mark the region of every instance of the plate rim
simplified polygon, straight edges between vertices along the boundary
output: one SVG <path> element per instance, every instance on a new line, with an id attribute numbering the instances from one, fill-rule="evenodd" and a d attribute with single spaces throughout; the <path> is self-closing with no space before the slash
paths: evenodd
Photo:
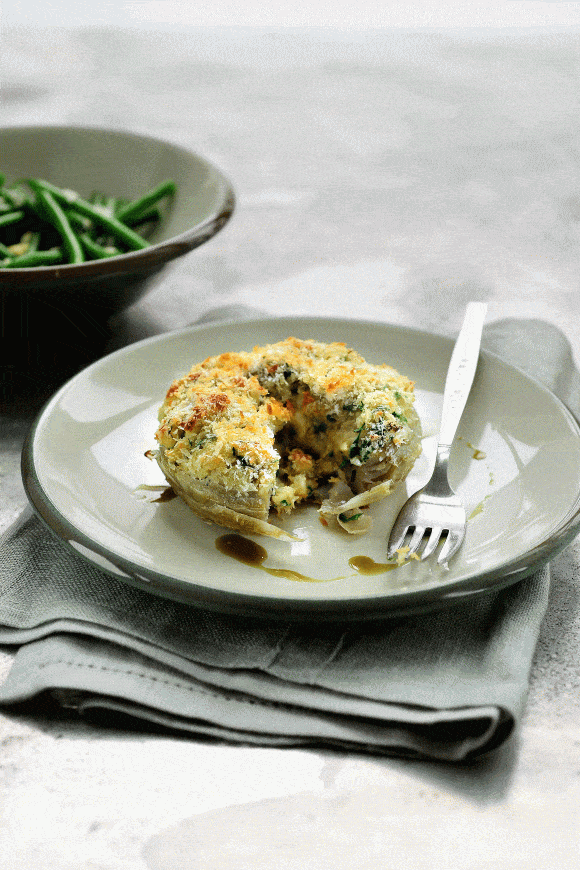
<path id="1" fill-rule="evenodd" d="M 573 540 L 580 531 L 580 494 L 566 515 L 549 535 L 524 553 L 483 571 L 474 573 L 446 585 L 391 591 L 387 594 L 368 597 L 348 597 L 337 599 L 296 599 L 212 588 L 190 580 L 186 581 L 151 568 L 142 566 L 94 541 L 69 521 L 43 489 L 35 468 L 34 453 L 36 435 L 41 424 L 50 410 L 76 381 L 86 376 L 87 372 L 120 356 L 126 356 L 148 345 L 238 324 L 270 328 L 287 323 L 352 325 L 358 328 L 369 327 L 395 331 L 420 340 L 421 336 L 447 344 L 450 353 L 455 342 L 452 337 L 395 323 L 344 317 L 313 316 L 252 317 L 241 320 L 227 319 L 195 324 L 144 338 L 104 355 L 69 378 L 47 400 L 36 415 L 27 433 L 21 453 L 21 475 L 27 497 L 36 515 L 50 532 L 73 553 L 118 580 L 161 597 L 209 610 L 241 616 L 252 616 L 292 622 L 318 620 L 338 622 L 375 621 L 427 611 L 465 601 L 471 597 L 499 590 L 526 578 L 542 567 Z M 580 419 L 545 383 L 482 346 L 481 353 L 503 367 L 516 372 L 542 392 L 548 393 L 572 423 L 580 440 Z"/>

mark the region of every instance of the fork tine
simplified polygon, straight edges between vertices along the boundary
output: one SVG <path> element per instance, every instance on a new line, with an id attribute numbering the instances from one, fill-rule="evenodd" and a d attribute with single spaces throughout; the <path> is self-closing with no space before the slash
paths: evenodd
<path id="1" fill-rule="evenodd" d="M 416 553 L 423 538 L 425 534 L 426 530 L 425 528 L 417 525 L 413 533 L 409 543 L 409 549 L 406 556 L 410 556 Z"/>
<path id="2" fill-rule="evenodd" d="M 391 531 L 388 544 L 387 553 L 388 558 L 392 558 L 396 552 L 403 544 L 409 528 L 408 524 L 400 518 L 396 522 Z"/>
<path id="3" fill-rule="evenodd" d="M 428 540 L 423 550 L 421 557 L 422 560 L 425 559 L 433 553 L 437 546 L 439 542 L 442 532 L 443 531 L 441 527 L 432 527 L 430 535 Z"/>
<path id="4" fill-rule="evenodd" d="M 441 550 L 437 562 L 441 565 L 446 565 L 448 561 L 460 547 L 465 535 L 465 530 L 461 531 L 452 531 L 448 532 L 447 538 Z"/>

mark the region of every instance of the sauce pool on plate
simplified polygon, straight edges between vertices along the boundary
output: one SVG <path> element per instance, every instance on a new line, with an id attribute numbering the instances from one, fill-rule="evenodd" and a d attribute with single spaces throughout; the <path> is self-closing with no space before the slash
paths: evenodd
<path id="1" fill-rule="evenodd" d="M 235 533 L 228 533 L 217 538 L 215 543 L 218 551 L 225 555 L 250 566 L 264 571 L 274 576 L 280 577 L 299 582 L 329 582 L 310 577 L 288 569 L 281 569 L 269 568 L 263 565 L 268 556 L 266 549 L 253 541 Z M 396 563 L 380 563 L 367 556 L 354 556 L 349 561 L 350 567 L 355 569 L 358 574 L 369 576 L 384 573 L 400 566 Z M 342 577 L 332 578 L 332 580 L 345 579 Z"/>

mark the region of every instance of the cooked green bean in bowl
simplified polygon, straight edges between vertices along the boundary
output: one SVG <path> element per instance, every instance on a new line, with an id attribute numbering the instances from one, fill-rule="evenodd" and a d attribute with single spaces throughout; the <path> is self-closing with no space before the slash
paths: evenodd
<path id="1" fill-rule="evenodd" d="M 59 308 L 93 308 L 104 317 L 128 307 L 147 291 L 152 278 L 169 263 L 212 238 L 232 216 L 235 199 L 232 184 L 211 161 L 177 144 L 125 131 L 85 127 L 33 126 L 17 128 L 0 128 L 0 292 L 4 310 L 12 304 L 26 300 L 28 314 L 36 302 Z"/>
<path id="2" fill-rule="evenodd" d="M 150 246 L 143 228 L 153 227 L 161 221 L 159 202 L 175 194 L 176 186 L 174 180 L 166 180 L 134 201 L 108 196 L 98 191 L 93 192 L 89 199 L 84 199 L 76 191 L 60 188 L 41 179 L 27 179 L 8 185 L 0 173 L 0 268 L 27 268 L 64 263 L 80 264 L 88 260 L 103 259 Z"/>

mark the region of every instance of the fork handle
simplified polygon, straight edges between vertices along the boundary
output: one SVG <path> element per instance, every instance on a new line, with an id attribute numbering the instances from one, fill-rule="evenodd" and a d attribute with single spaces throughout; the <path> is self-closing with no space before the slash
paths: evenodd
<path id="1" fill-rule="evenodd" d="M 450 448 L 453 441 L 472 386 L 478 361 L 483 325 L 487 309 L 487 304 L 472 302 L 467 305 L 465 317 L 452 354 L 445 384 L 439 439 L 439 447 Z"/>

